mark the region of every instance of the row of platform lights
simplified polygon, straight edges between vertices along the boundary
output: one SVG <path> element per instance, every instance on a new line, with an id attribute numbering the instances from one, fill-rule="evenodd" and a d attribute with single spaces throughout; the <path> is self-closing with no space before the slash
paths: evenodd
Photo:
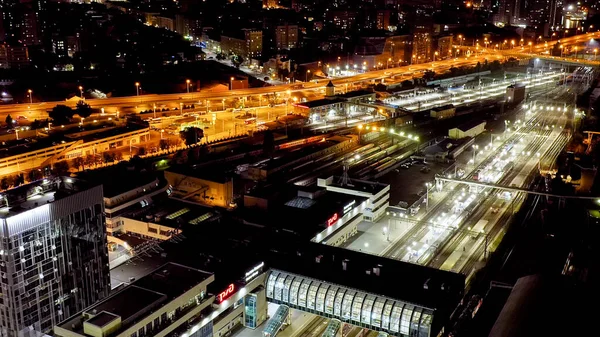
<path id="1" fill-rule="evenodd" d="M 404 131 L 397 132 L 392 128 L 387 129 L 384 127 L 373 126 L 367 125 L 365 126 L 361 124 L 360 123 L 357 127 L 359 131 L 359 136 L 360 138 L 360 133 L 363 129 L 369 131 L 375 131 L 384 132 L 388 130 L 390 134 L 398 135 L 402 137 L 405 137 L 412 140 L 417 141 L 420 139 L 417 135 L 411 135 L 413 134 L 402 132 Z"/>

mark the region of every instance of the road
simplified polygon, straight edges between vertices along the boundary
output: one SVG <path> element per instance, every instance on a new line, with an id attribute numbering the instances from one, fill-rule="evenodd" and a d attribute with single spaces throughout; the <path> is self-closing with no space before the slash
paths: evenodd
<path id="1" fill-rule="evenodd" d="M 294 85 L 287 84 L 256 88 L 240 89 L 225 91 L 207 91 L 187 93 L 164 94 L 160 95 L 150 94 L 138 96 L 112 97 L 104 99 L 86 99 L 87 103 L 94 108 L 103 108 L 105 113 L 116 115 L 118 111 L 122 114 L 124 109 L 145 110 L 152 110 L 155 105 L 161 106 L 165 105 L 176 106 L 180 104 L 196 104 L 209 101 L 210 106 L 215 107 L 224 103 L 226 108 L 234 103 L 234 98 L 247 97 L 253 97 L 256 102 L 260 100 L 259 96 L 278 94 L 282 100 L 291 100 L 295 96 L 311 96 L 322 91 L 329 80 L 325 78 L 317 83 L 311 82 L 303 83 L 304 87 L 294 89 Z M 332 78 L 333 84 L 337 86 L 339 91 L 350 90 L 352 84 L 384 79 L 399 81 L 421 77 L 423 72 L 427 70 L 434 70 L 440 73 L 454 67 L 472 65 L 485 60 L 504 59 L 503 55 L 479 55 L 438 61 L 386 69 L 375 70 L 357 74 L 352 76 Z M 63 104 L 74 107 L 77 100 L 68 101 L 40 102 L 17 104 L 9 104 L 0 106 L 0 118 L 5 118 L 7 114 L 23 115 L 31 119 L 47 119 L 47 111 L 51 109 L 58 104 Z M 99 117 L 93 114 L 93 118 Z"/>

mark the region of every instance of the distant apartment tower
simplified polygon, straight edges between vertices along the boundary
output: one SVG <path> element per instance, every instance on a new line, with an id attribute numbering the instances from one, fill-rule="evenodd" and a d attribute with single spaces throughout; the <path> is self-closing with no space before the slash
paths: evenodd
<path id="1" fill-rule="evenodd" d="M 440 36 L 436 37 L 436 47 L 434 52 L 435 60 L 439 60 L 447 58 L 452 56 L 453 50 L 452 52 L 453 42 L 453 35 L 448 35 L 446 36 Z"/>
<path id="2" fill-rule="evenodd" d="M 228 53 L 233 53 L 248 58 L 261 56 L 262 52 L 262 31 L 249 29 L 244 29 L 233 34 L 223 35 L 221 37 L 221 51 Z"/>
<path id="3" fill-rule="evenodd" d="M 21 45 L 14 46 L 5 43 L 0 45 L 0 68 L 7 69 L 11 68 L 14 69 L 22 69 L 28 67 L 30 63 L 28 52 L 28 47 Z"/>
<path id="4" fill-rule="evenodd" d="M 411 63 L 413 64 L 427 62 L 431 59 L 432 53 L 432 40 L 431 33 L 426 31 L 418 31 L 413 34 L 412 53 L 412 59 Z"/>
<path id="5" fill-rule="evenodd" d="M 197 28 L 200 26 L 199 21 L 195 19 L 187 17 L 181 14 L 175 15 L 175 20 L 174 27 L 175 31 L 185 37 L 188 36 L 195 36 Z"/>
<path id="6" fill-rule="evenodd" d="M 345 10 L 336 10 L 332 11 L 329 11 L 330 19 L 334 26 L 340 29 L 349 29 L 353 27 L 356 21 L 357 17 L 357 13 L 353 11 Z"/>
<path id="7" fill-rule="evenodd" d="M 298 44 L 298 25 L 289 25 L 285 25 L 276 27 L 276 44 L 277 50 L 297 48 Z"/>
<path id="8" fill-rule="evenodd" d="M 19 7 L 21 9 L 15 19 L 15 31 L 20 42 L 28 46 L 41 45 L 41 28 L 42 22 L 40 21 L 39 14 L 36 4 L 23 2 Z"/>
<path id="9" fill-rule="evenodd" d="M 38 336 L 35 331 L 48 332 L 56 324 L 108 295 L 110 288 L 110 282 L 102 187 L 94 186 L 73 178 L 63 177 L 42 180 L 4 192 L 0 208 L 0 282 L 2 297 L 0 304 L 0 336 L 23 337 Z"/>
<path id="10" fill-rule="evenodd" d="M 376 13 L 376 23 L 377 29 L 382 30 L 388 30 L 390 25 L 390 22 L 391 10 L 385 9 L 387 10 L 378 10 Z"/>

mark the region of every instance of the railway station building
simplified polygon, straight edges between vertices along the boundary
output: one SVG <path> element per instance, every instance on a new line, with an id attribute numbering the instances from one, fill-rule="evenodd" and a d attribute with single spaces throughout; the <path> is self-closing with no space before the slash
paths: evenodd
<path id="1" fill-rule="evenodd" d="M 411 336 L 426 337 L 435 336 L 442 329 L 451 309 L 460 300 L 464 285 L 464 276 L 317 243 L 301 243 L 290 240 L 289 234 L 273 235 L 262 233 L 256 243 L 242 249 L 231 246 L 224 247 L 223 251 L 231 249 L 237 254 L 246 253 L 237 259 L 233 256 L 211 255 L 213 259 L 223 259 L 219 266 L 206 262 L 208 251 L 201 254 L 205 259 L 189 259 L 188 263 L 171 261 L 114 293 L 110 296 L 57 324 L 53 333 L 60 337 L 99 337 L 107 335 L 121 337 L 167 336 L 172 337 L 224 337 L 238 327 L 263 330 L 265 336 L 275 337 L 293 309 L 329 318 L 334 322 L 338 321 L 400 337 Z M 277 312 L 269 318 L 266 309 L 269 303 L 278 305 Z M 341 329 L 340 324 L 333 324 L 331 329 Z"/>

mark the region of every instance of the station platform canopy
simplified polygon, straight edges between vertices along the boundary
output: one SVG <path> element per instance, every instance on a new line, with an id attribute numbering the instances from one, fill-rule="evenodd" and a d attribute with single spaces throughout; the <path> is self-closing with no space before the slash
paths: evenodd
<path id="1" fill-rule="evenodd" d="M 462 296 L 464 288 L 464 275 L 434 269 L 345 249 L 313 243 L 294 246 L 288 241 L 281 249 L 272 246 L 272 253 L 267 262 L 270 268 L 266 283 L 266 294 L 269 301 L 286 305 L 290 307 L 365 327 L 378 331 L 383 331 L 395 336 L 433 336 L 437 334 Z"/>

